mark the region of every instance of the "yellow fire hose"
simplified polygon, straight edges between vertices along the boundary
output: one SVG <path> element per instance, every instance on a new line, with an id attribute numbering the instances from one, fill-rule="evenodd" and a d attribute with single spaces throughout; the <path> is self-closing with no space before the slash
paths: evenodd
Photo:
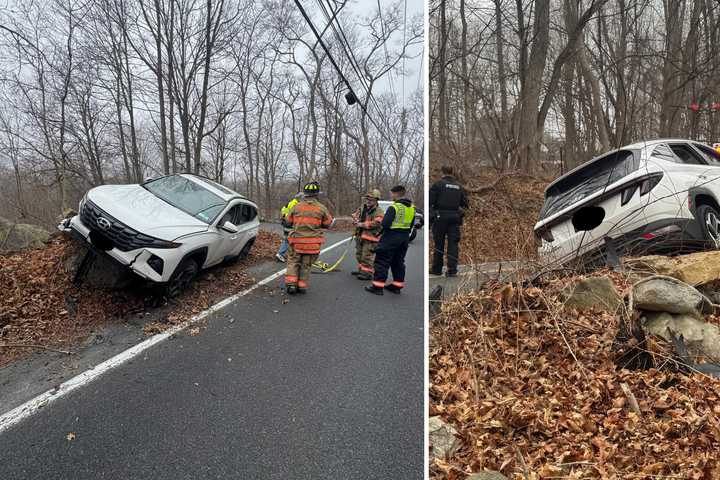
<path id="1" fill-rule="evenodd" d="M 345 258 L 352 246 L 352 240 L 356 237 L 353 235 L 348 242 L 348 245 L 345 250 L 335 263 L 331 265 L 325 262 L 318 260 L 314 262 L 312 266 L 320 271 L 313 273 L 329 273 L 336 269 Z"/>

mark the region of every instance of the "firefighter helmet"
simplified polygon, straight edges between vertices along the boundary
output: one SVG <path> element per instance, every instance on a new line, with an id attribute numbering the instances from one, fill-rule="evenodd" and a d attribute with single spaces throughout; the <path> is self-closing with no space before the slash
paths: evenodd
<path id="1" fill-rule="evenodd" d="M 320 188 L 319 183 L 315 181 L 311 181 L 304 185 L 303 190 L 303 191 L 305 195 L 310 195 L 314 196 L 319 194 Z"/>

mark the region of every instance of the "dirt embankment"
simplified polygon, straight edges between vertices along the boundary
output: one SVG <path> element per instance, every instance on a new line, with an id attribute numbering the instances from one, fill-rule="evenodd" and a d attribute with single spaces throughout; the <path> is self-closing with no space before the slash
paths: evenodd
<path id="1" fill-rule="evenodd" d="M 543 204 L 543 193 L 550 180 L 519 173 L 493 174 L 484 173 L 469 180 L 466 187 L 469 194 L 470 209 L 466 216 L 462 231 L 461 252 L 461 263 L 478 263 L 495 261 L 534 258 L 536 254 L 536 246 L 533 233 L 533 228 Z"/>
<path id="2" fill-rule="evenodd" d="M 248 266 L 274 258 L 281 238 L 278 234 L 261 230 L 248 258 L 233 265 L 216 267 L 201 273 L 188 290 L 178 297 L 169 301 L 158 297 L 154 291 L 142 282 L 137 282 L 127 290 L 107 291 L 87 286 L 76 287 L 72 281 L 75 272 L 70 268 L 68 259 L 82 247 L 76 241 L 57 235 L 44 247 L 13 254 L 0 255 L 0 367 L 31 352 L 47 349 L 69 351 L 90 333 L 107 322 L 121 322 L 130 315 L 154 310 L 161 319 L 146 326 L 146 333 L 154 333 L 185 320 L 222 298 L 242 290 L 251 284 L 252 280 L 245 272 Z"/>
<path id="3" fill-rule="evenodd" d="M 430 415 L 439 417 L 457 431 L 458 447 L 447 459 L 436 458 L 431 465 L 432 479 L 462 480 L 474 472 L 497 471 L 512 479 L 584 478 L 621 479 L 652 479 L 657 478 L 720 479 L 720 380 L 700 373 L 684 373 L 675 366 L 667 346 L 650 337 L 640 344 L 618 332 L 632 331 L 633 316 L 592 309 L 581 312 L 564 306 L 564 291 L 582 276 L 551 279 L 533 286 L 490 285 L 486 289 L 457 297 L 446 304 L 431 324 L 430 373 Z M 610 272 L 595 272 L 593 276 L 607 276 L 621 296 L 629 293 L 629 278 Z M 637 356 L 646 356 L 644 363 L 648 370 L 631 370 L 621 367 Z M 711 315 L 705 320 L 718 325 L 718 318 Z"/>

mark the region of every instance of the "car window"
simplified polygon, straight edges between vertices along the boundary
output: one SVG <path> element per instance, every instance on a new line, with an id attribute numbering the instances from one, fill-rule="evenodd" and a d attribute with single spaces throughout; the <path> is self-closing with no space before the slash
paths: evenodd
<path id="1" fill-rule="evenodd" d="M 700 152 L 703 158 L 707 164 L 714 166 L 720 166 L 720 153 L 713 149 L 707 146 L 700 144 L 693 144 Z"/>
<path id="2" fill-rule="evenodd" d="M 546 192 L 545 202 L 540 213 L 540 219 L 548 217 L 561 210 L 607 187 L 638 169 L 639 161 L 632 150 L 621 150 L 607 155 L 581 167 L 567 176 L 560 179 L 549 186 Z"/>
<path id="3" fill-rule="evenodd" d="M 257 215 L 257 210 L 252 205 L 246 204 L 242 204 L 238 210 L 238 217 L 236 225 L 249 222 L 255 219 Z"/>
<path id="4" fill-rule="evenodd" d="M 179 175 L 170 175 L 146 182 L 142 186 L 160 199 L 206 223 L 210 224 L 225 207 L 226 203 L 223 199 L 201 185 Z"/>
<path id="5" fill-rule="evenodd" d="M 676 163 L 678 163 L 678 159 L 668 145 L 664 144 L 660 144 L 655 147 L 653 151 L 652 156 L 658 159 Z"/>
<path id="6" fill-rule="evenodd" d="M 689 144 L 670 144 L 670 147 L 675 154 L 680 160 L 683 164 L 704 165 L 705 163 L 697 152 L 692 149 Z"/>
<path id="7" fill-rule="evenodd" d="M 224 223 L 229 221 L 235 225 L 238 225 L 237 219 L 239 218 L 240 214 L 240 205 L 235 205 L 229 210 L 224 214 L 218 225 L 222 226 Z"/>

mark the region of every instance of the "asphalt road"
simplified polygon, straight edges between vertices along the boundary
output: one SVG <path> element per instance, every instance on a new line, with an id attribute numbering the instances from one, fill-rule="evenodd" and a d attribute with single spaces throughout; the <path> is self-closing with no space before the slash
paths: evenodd
<path id="1" fill-rule="evenodd" d="M 345 479 L 423 479 L 423 330 L 422 237 L 409 249 L 407 286 L 403 294 L 377 297 L 363 291 L 363 283 L 348 275 L 354 264 L 350 253 L 339 272 L 313 275 L 308 295 L 284 298 L 280 280 L 243 298 L 211 317 L 198 336 L 190 336 L 187 331 L 150 349 L 141 356 L 60 399 L 0 435 L 0 479 L 14 479 Z M 344 246 L 327 253 L 325 261 L 336 260 Z"/>

